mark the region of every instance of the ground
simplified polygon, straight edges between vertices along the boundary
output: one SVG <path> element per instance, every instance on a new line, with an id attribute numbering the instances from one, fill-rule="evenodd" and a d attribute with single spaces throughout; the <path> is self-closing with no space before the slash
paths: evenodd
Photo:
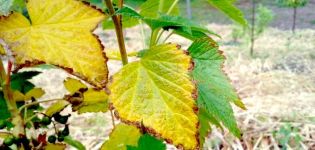
<path id="1" fill-rule="evenodd" d="M 291 24 L 290 19 L 291 13 L 290 9 L 273 6 L 270 2 L 266 2 L 267 6 L 271 8 L 275 11 L 276 17 L 271 26 L 266 32 L 259 37 L 256 42 L 254 58 L 249 56 L 249 51 L 248 44 L 241 38 L 236 41 L 230 37 L 233 26 L 230 22 L 217 12 L 209 8 L 202 12 L 195 12 L 202 9 L 197 9 L 207 6 L 193 1 L 194 11 L 194 16 L 193 20 L 199 21 L 203 24 L 207 24 L 207 27 L 223 37 L 220 39 L 215 39 L 221 44 L 221 49 L 227 57 L 227 61 L 224 68 L 245 104 L 248 110 L 242 110 L 235 108 L 235 114 L 243 134 L 242 138 L 239 140 L 233 137 L 226 131 L 221 131 L 214 128 L 205 145 L 209 149 L 280 149 L 285 146 L 291 147 L 293 149 L 315 149 L 315 54 L 315 27 L 312 23 L 315 19 L 313 9 L 315 6 L 315 1 L 311 0 L 310 6 L 299 9 L 298 28 L 296 34 L 292 34 L 289 29 Z M 109 134 L 112 127 L 109 113 L 84 114 L 79 116 L 74 113 L 70 123 L 71 135 L 85 144 L 88 150 L 100 149 L 99 148 Z M 61 82 L 68 75 L 61 71 L 52 69 L 50 70 L 44 70 L 44 74 L 34 79 L 33 82 L 42 87 L 48 91 L 45 97 L 62 97 L 65 92 Z M 139 32 L 140 27 L 125 30 L 127 49 L 131 51 L 144 48 L 142 41 L 147 41 Z M 96 31 L 102 38 L 105 45 L 105 51 L 117 48 L 113 32 L 102 32 Z M 189 45 L 188 41 L 178 37 L 173 37 L 168 41 L 180 43 L 184 50 Z M 117 71 L 122 65 L 117 61 L 109 61 L 111 74 Z M 249 2 L 242 1 L 238 5 L 248 13 Z"/>

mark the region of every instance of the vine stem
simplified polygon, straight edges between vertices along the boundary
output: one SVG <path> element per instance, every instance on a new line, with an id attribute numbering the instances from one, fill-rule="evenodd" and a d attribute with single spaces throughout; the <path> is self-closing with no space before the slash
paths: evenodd
<path id="1" fill-rule="evenodd" d="M 13 98 L 13 93 L 11 89 L 10 82 L 11 70 L 13 65 L 11 61 L 9 59 L 8 64 L 8 70 L 6 74 L 3 63 L 1 58 L 0 63 L 0 69 L 1 75 L 0 80 L 1 78 L 1 84 L 5 100 L 9 111 L 12 117 L 12 123 L 15 125 L 12 134 L 17 137 L 20 135 L 25 135 L 25 132 L 24 123 L 16 104 L 15 100 Z"/>
<path id="2" fill-rule="evenodd" d="M 169 33 L 163 41 L 162 43 L 165 43 L 174 33 L 175 32 L 170 32 L 172 33 Z"/>
<path id="3" fill-rule="evenodd" d="M 25 108 L 35 105 L 42 103 L 50 102 L 53 101 L 62 100 L 60 99 L 51 99 L 49 100 L 37 101 L 30 103 L 24 105 L 19 108 L 19 112 L 20 112 Z"/>
<path id="4" fill-rule="evenodd" d="M 119 18 L 116 14 L 115 16 L 115 11 L 113 7 L 113 4 L 111 0 L 104 0 L 105 3 L 109 11 L 109 15 L 112 16 L 112 19 L 115 26 L 115 29 L 118 42 L 123 65 L 129 64 L 128 63 L 128 58 L 125 46 L 125 43 L 122 28 L 121 20 L 122 16 L 119 15 Z M 121 6 L 123 5 L 123 0 L 120 0 Z"/>
<path id="5" fill-rule="evenodd" d="M 113 127 L 115 128 L 115 122 L 114 115 L 112 109 L 110 109 L 111 116 L 112 122 Z"/>

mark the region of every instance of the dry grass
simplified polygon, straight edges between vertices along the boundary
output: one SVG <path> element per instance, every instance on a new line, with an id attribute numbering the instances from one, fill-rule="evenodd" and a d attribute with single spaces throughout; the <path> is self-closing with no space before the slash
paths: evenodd
<path id="1" fill-rule="evenodd" d="M 244 42 L 238 43 L 232 41 L 230 33 L 231 26 L 226 26 L 211 24 L 208 27 L 222 35 L 222 39 L 217 39 L 221 44 L 221 48 L 225 53 L 227 57 L 226 70 L 248 109 L 245 111 L 235 108 L 237 118 L 239 125 L 243 132 L 243 136 L 241 140 L 236 139 L 227 133 L 214 129 L 205 145 L 207 149 L 280 149 L 280 138 L 290 137 L 286 144 L 281 146 L 293 149 L 315 149 L 315 51 L 315 30 L 299 30 L 294 37 L 289 31 L 282 31 L 277 29 L 271 28 L 257 40 L 256 47 L 256 54 L 254 58 L 248 56 L 248 47 Z M 112 127 L 109 114 L 96 113 L 98 114 L 87 114 L 80 116 L 73 114 L 71 122 L 71 135 L 83 142 L 89 150 L 98 149 L 107 137 Z M 54 97 L 62 97 L 65 91 L 62 86 L 62 81 L 67 75 L 63 72 L 55 70 L 46 70 L 43 74 L 32 81 L 44 88 L 48 91 L 45 98 Z M 128 50 L 142 49 L 143 45 L 141 41 L 146 41 L 136 29 L 126 31 L 127 43 Z M 104 40 L 107 49 L 117 48 L 115 42 L 115 37 L 112 32 L 108 33 L 99 33 Z M 178 43 L 182 45 L 184 49 L 191 43 L 179 37 L 174 37 L 169 41 Z M 119 62 L 115 61 L 110 61 L 110 69 L 112 74 L 118 70 L 121 66 Z M 290 138 L 298 135 L 302 137 L 301 141 Z M 289 125 L 288 129 L 284 128 Z M 296 131 L 289 131 L 292 129 Z"/>

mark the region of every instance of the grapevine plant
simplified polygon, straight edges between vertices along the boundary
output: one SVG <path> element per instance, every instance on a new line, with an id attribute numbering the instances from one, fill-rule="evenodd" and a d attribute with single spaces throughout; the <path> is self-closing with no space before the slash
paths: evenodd
<path id="1" fill-rule="evenodd" d="M 66 143 L 79 149 L 85 149 L 83 145 L 70 136 L 68 118 L 72 115 L 62 111 L 67 107 L 71 107 L 73 111 L 79 114 L 86 113 L 105 112 L 109 111 L 112 115 L 113 129 L 109 137 L 100 148 L 103 150 L 131 150 L 166 149 L 166 143 L 171 144 L 180 149 L 201 149 L 212 125 L 222 128 L 224 126 L 238 138 L 241 134 L 234 117 L 231 102 L 241 108 L 246 109 L 222 69 L 225 58 L 220 50 L 218 44 L 211 38 L 218 35 L 197 24 L 179 16 L 178 0 L 155 0 L 139 1 L 91 0 L 82 1 L 74 0 L 0 0 L 0 29 L 1 57 L 0 66 L 1 72 L 0 113 L 0 136 L 2 140 L 1 149 L 66 149 Z M 65 96 L 47 100 L 38 100 L 46 93 L 43 89 L 28 81 L 42 72 L 36 71 L 23 71 L 22 68 L 43 67 L 44 63 L 64 70 L 74 76 L 66 78 L 63 86 L 69 91 Z M 138 60 L 128 63 L 128 56 L 134 56 L 127 53 L 124 38 L 123 30 L 140 24 L 146 24 L 151 29 L 150 42 L 146 48 L 137 52 Z M 91 32 L 101 23 L 104 30 L 115 29 L 123 68 L 109 78 L 108 61 L 113 58 L 104 48 L 97 36 Z M 242 25 L 246 25 L 242 14 L 233 4 L 231 0 L 207 0 L 211 5 L 217 8 L 234 20 Z M 168 38 L 176 34 L 182 36 L 193 42 L 187 50 L 182 50 L 178 44 L 167 42 Z"/>

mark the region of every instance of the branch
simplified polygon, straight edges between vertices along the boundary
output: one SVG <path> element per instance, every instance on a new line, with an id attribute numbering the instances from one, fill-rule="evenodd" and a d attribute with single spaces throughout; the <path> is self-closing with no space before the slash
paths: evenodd
<path id="1" fill-rule="evenodd" d="M 124 39 L 123 34 L 121 22 L 121 15 L 119 18 L 116 14 L 115 16 L 115 11 L 112 4 L 111 0 L 104 0 L 107 7 L 109 11 L 109 15 L 112 16 L 112 19 L 115 26 L 115 29 L 118 42 L 121 56 L 123 65 L 129 64 L 128 63 L 128 59 L 126 51 Z M 120 0 L 120 2 L 124 2 L 121 0 Z M 121 5 L 123 5 L 122 3 Z"/>

